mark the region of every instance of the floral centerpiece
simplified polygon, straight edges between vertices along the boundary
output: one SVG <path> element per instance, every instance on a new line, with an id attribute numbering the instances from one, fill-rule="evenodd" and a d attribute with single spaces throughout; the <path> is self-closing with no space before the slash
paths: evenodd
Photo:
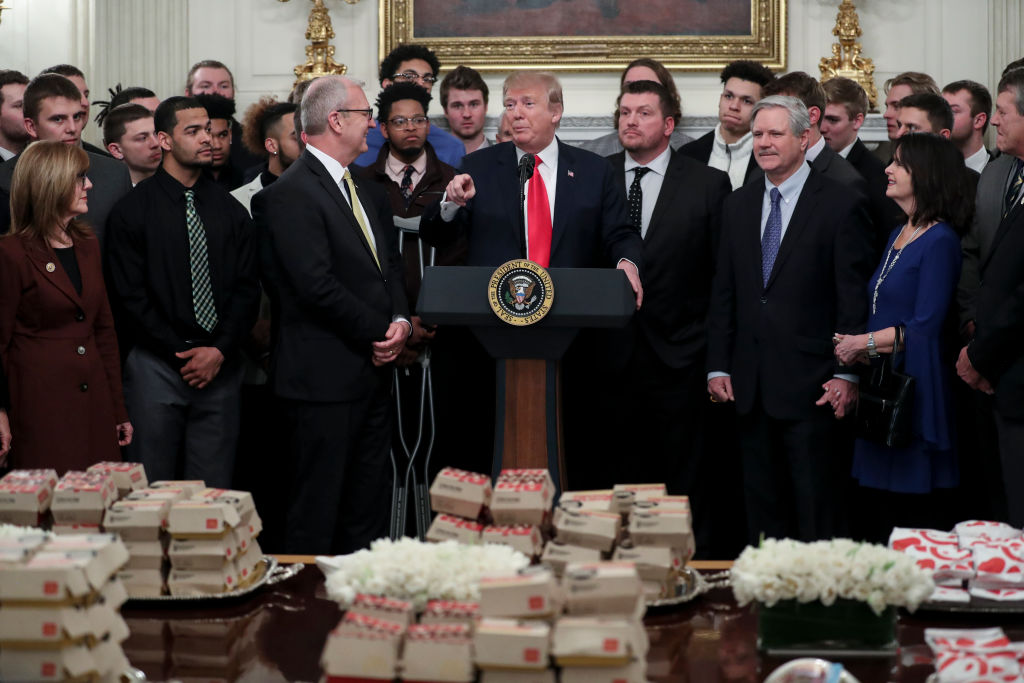
<path id="1" fill-rule="evenodd" d="M 932 593 L 934 585 L 930 574 L 917 566 L 913 558 L 881 546 L 841 539 L 804 543 L 788 539 L 766 539 L 757 547 L 747 547 L 734 564 L 732 571 L 733 590 L 740 606 L 755 601 L 759 603 L 759 643 L 762 649 L 841 649 L 860 648 L 881 649 L 894 647 L 896 607 L 904 607 L 912 611 Z"/>
<path id="2" fill-rule="evenodd" d="M 410 538 L 403 538 L 398 540 L 382 539 L 373 542 L 369 549 L 338 557 L 317 557 L 317 564 L 326 576 L 325 588 L 329 597 L 345 607 L 349 606 L 358 592 L 412 601 L 416 609 L 423 610 L 428 600 L 479 601 L 479 579 L 486 575 L 513 573 L 529 564 L 529 558 L 508 546 L 495 544 L 465 545 L 450 541 L 426 543 Z"/>

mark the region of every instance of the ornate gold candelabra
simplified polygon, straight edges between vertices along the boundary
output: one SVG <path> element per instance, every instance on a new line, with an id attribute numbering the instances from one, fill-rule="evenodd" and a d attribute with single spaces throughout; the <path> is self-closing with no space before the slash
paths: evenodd
<path id="1" fill-rule="evenodd" d="M 831 34 L 838 36 L 839 42 L 832 44 L 832 57 L 822 57 L 819 65 L 822 82 L 834 77 L 842 77 L 849 78 L 859 83 L 865 89 L 872 111 L 877 110 L 878 93 L 873 78 L 875 68 L 872 59 L 861 56 L 862 46 L 857 40 L 862 34 L 856 10 L 851 0 L 842 0 L 839 5 L 837 19 Z"/>
<path id="2" fill-rule="evenodd" d="M 347 71 L 347 66 L 339 63 L 334 60 L 335 47 L 328 42 L 335 37 L 328 9 L 324 5 L 322 0 L 313 0 L 314 5 L 310 13 L 305 38 L 311 42 L 305 48 L 307 60 L 304 64 L 297 65 L 294 69 L 296 80 L 293 87 L 303 81 L 311 80 L 324 75 L 344 75 Z M 349 4 L 355 4 L 359 0 L 344 0 Z M 283 3 L 290 0 L 278 0 Z"/>

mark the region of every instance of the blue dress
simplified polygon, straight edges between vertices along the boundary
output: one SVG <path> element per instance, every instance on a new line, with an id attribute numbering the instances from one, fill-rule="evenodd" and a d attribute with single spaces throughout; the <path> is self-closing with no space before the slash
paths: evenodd
<path id="1" fill-rule="evenodd" d="M 875 331 L 898 325 L 905 327 L 905 350 L 894 357 L 895 366 L 916 379 L 913 412 L 914 439 L 907 448 L 894 448 L 862 439 L 856 440 L 852 473 L 862 486 L 903 493 L 926 493 L 936 488 L 951 488 L 958 484 L 958 468 L 955 447 L 951 385 L 954 366 L 940 354 L 942 329 L 959 279 L 962 258 L 960 241 L 950 224 L 939 222 L 903 248 L 903 252 L 884 280 L 878 292 L 876 312 L 869 315 L 867 329 Z M 884 258 L 868 284 L 870 302 L 884 263 Z M 890 249 L 899 233 L 899 228 L 891 234 L 887 247 L 890 262 L 897 252 Z"/>

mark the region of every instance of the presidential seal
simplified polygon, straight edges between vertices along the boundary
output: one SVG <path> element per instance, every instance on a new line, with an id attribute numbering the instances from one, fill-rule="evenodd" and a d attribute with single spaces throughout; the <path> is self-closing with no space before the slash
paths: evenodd
<path id="1" fill-rule="evenodd" d="M 550 310 L 553 302 L 554 290 L 552 280 L 546 269 L 529 260 L 511 260 L 498 267 L 491 276 L 488 288 L 488 298 L 490 306 L 496 315 L 508 324 L 519 326 L 531 325 L 545 317 Z"/>

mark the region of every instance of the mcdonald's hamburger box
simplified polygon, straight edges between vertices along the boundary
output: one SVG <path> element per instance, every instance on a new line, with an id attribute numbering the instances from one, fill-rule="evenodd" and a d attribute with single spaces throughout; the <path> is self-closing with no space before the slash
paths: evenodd
<path id="1" fill-rule="evenodd" d="M 421 616 L 420 623 L 425 624 L 462 624 L 473 628 L 479 616 L 479 603 L 438 600 L 432 600 L 427 602 L 424 612 Z"/>
<path id="2" fill-rule="evenodd" d="M 562 585 L 566 598 L 568 612 L 573 615 L 621 615 L 639 618 L 643 615 L 645 608 L 641 581 L 634 564 L 626 562 L 600 562 L 585 564 L 571 564 L 567 566 L 563 579 Z"/>
<path id="3" fill-rule="evenodd" d="M 623 666 L 615 667 L 566 667 L 561 670 L 560 683 L 648 683 L 646 663 L 643 659 L 637 659 Z"/>
<path id="4" fill-rule="evenodd" d="M 431 524 L 426 535 L 426 540 L 433 542 L 439 542 L 450 540 L 465 544 L 479 544 L 484 525 L 475 521 L 447 514 L 438 514 Z"/>
<path id="5" fill-rule="evenodd" d="M 144 569 L 129 567 L 117 572 L 117 579 L 123 586 L 127 594 L 133 598 L 143 598 L 158 597 L 166 594 L 166 576 L 163 569 Z"/>
<path id="6" fill-rule="evenodd" d="M 555 510 L 554 523 L 557 539 L 563 543 L 595 549 L 604 552 L 610 552 L 621 533 L 622 519 L 620 515 L 612 512 L 603 512 L 588 510 L 568 510 L 560 507 Z"/>
<path id="7" fill-rule="evenodd" d="M 692 514 L 689 497 L 684 495 L 676 496 L 667 495 L 650 497 L 644 500 L 639 500 L 634 503 L 634 509 L 667 509 L 684 511 L 689 514 Z"/>
<path id="8" fill-rule="evenodd" d="M 186 500 L 172 503 L 168 516 L 168 531 L 174 536 L 198 536 L 203 537 L 221 535 L 240 525 L 241 521 L 234 505 L 224 501 L 210 502 Z"/>
<path id="9" fill-rule="evenodd" d="M 411 602 L 382 596 L 358 593 L 347 611 L 354 614 L 359 614 L 383 620 L 402 624 L 406 628 L 415 621 L 415 612 Z"/>
<path id="10" fill-rule="evenodd" d="M 150 489 L 164 489 L 169 488 L 185 490 L 186 497 L 190 497 L 194 494 L 202 490 L 207 488 L 204 480 L 160 480 L 149 484 Z"/>
<path id="11" fill-rule="evenodd" d="M 43 516 L 50 507 L 54 490 L 45 480 L 21 479 L 0 482 L 0 521 L 21 526 L 40 526 Z"/>
<path id="12" fill-rule="evenodd" d="M 246 491 L 226 489 L 205 489 L 193 494 L 193 499 L 202 501 L 229 502 L 235 507 L 242 524 L 248 524 L 256 512 L 256 508 L 252 494 Z"/>
<path id="13" fill-rule="evenodd" d="M 126 495 L 129 491 L 146 488 L 148 483 L 142 463 L 118 462 L 99 462 L 89 467 L 86 472 L 99 472 L 108 474 L 113 480 L 120 496 Z"/>
<path id="14" fill-rule="evenodd" d="M 485 526 L 481 535 L 481 542 L 507 545 L 522 553 L 532 559 L 540 555 L 543 547 L 543 542 L 539 527 L 524 524 L 509 526 Z"/>
<path id="15" fill-rule="evenodd" d="M 104 527 L 107 531 L 117 533 L 124 541 L 151 542 L 160 539 L 162 530 L 166 528 L 171 501 L 169 500 L 123 500 L 115 502 L 105 513 Z"/>
<path id="16" fill-rule="evenodd" d="M 613 492 L 610 488 L 606 490 L 572 491 L 562 492 L 559 501 L 559 507 L 568 510 L 590 510 L 602 512 L 612 512 Z"/>
<path id="17" fill-rule="evenodd" d="M 237 573 L 240 587 L 244 587 L 256 580 L 261 574 L 261 564 L 264 556 L 260 547 L 257 542 L 253 540 L 246 551 L 237 556 L 233 561 L 236 573 Z"/>
<path id="18" fill-rule="evenodd" d="M 162 538 L 152 541 L 123 541 L 129 555 L 129 559 L 124 569 L 146 569 L 159 570 L 163 568 L 167 555 L 167 544 Z"/>
<path id="19" fill-rule="evenodd" d="M 551 653 L 558 665 L 564 667 L 620 667 L 629 664 L 634 658 L 641 659 L 646 657 L 649 646 L 642 622 L 624 618 L 582 617 L 562 616 L 556 622 L 553 629 Z"/>
<path id="20" fill-rule="evenodd" d="M 554 669 L 513 670 L 503 669 L 490 669 L 481 671 L 480 683 L 556 683 L 556 673 Z"/>
<path id="21" fill-rule="evenodd" d="M 546 523 L 550 516 L 555 488 L 549 472 L 545 469 L 505 469 L 500 473 L 495 485 L 490 507 L 493 518 L 496 525 L 519 525 L 523 524 L 540 526 Z"/>
<path id="22" fill-rule="evenodd" d="M 679 510 L 652 509 L 650 510 L 637 510 L 630 516 L 629 529 L 632 542 L 638 546 L 659 546 L 679 549 L 689 559 L 694 553 L 694 540 L 690 513 Z"/>
<path id="23" fill-rule="evenodd" d="M 649 500 L 656 497 L 663 497 L 667 495 L 665 484 L 615 484 L 613 490 L 612 511 L 628 516 L 634 503 Z"/>
<path id="24" fill-rule="evenodd" d="M 49 540 L 44 548 L 45 552 L 61 552 L 69 554 L 78 554 L 86 557 L 95 556 L 101 568 L 106 572 L 102 582 L 97 587 L 101 586 L 103 582 L 109 581 L 119 569 L 123 567 L 129 559 L 129 554 L 127 549 L 116 534 L 93 534 L 89 535 L 65 536 L 57 536 Z"/>
<path id="25" fill-rule="evenodd" d="M 613 555 L 613 560 L 619 562 L 630 562 L 635 565 L 638 574 L 645 587 L 645 592 L 655 597 L 669 597 L 674 589 L 675 579 L 685 564 L 687 558 L 681 550 L 666 547 L 644 546 L 629 546 L 619 545 Z"/>
<path id="26" fill-rule="evenodd" d="M 547 669 L 549 663 L 550 641 L 550 626 L 546 621 L 532 620 L 522 621 L 485 617 L 478 623 L 473 638 L 475 664 L 482 669 Z"/>
<path id="27" fill-rule="evenodd" d="M 472 520 L 477 520 L 492 501 L 492 489 L 490 477 L 483 474 L 468 472 L 447 466 L 438 473 L 430 489 L 431 508 L 436 512 L 443 513 Z"/>
<path id="28" fill-rule="evenodd" d="M 239 580 L 233 564 L 227 563 L 219 569 L 197 570 L 172 568 L 168 574 L 167 585 L 170 594 L 174 596 L 197 596 L 215 594 L 231 591 L 238 588 Z"/>
<path id="29" fill-rule="evenodd" d="M 157 488 L 151 487 L 131 491 L 125 496 L 124 500 L 133 501 L 151 501 L 156 500 L 173 502 L 181 500 L 186 500 L 190 499 L 192 494 L 190 490 L 180 487 L 165 487 Z"/>
<path id="30" fill-rule="evenodd" d="M 563 543 L 557 540 L 552 540 L 545 544 L 541 558 L 541 562 L 550 566 L 556 575 L 561 578 L 567 565 L 571 563 L 585 563 L 598 562 L 602 560 L 602 554 L 599 550 Z"/>
<path id="31" fill-rule="evenodd" d="M 76 645 L 57 649 L 0 649 L 0 680 L 9 681 L 77 681 L 93 680 L 101 675 L 99 667 L 93 654 L 85 645 Z"/>
<path id="32" fill-rule="evenodd" d="M 0 483 L 4 484 L 25 481 L 36 481 L 47 484 L 52 492 L 59 480 L 56 470 L 55 469 L 20 469 L 12 470 L 0 478 Z"/>
<path id="33" fill-rule="evenodd" d="M 480 593 L 479 614 L 484 617 L 501 617 L 532 618 L 545 617 L 559 613 L 563 602 L 558 582 L 551 570 L 545 567 L 526 567 L 513 575 L 481 577 L 479 584 Z"/>
<path id="34" fill-rule="evenodd" d="M 191 537 L 171 539 L 168 548 L 168 556 L 173 568 L 187 570 L 219 570 L 238 556 L 238 541 L 233 531 L 229 530 L 228 533 L 208 539 L 203 539 Z"/>
<path id="35" fill-rule="evenodd" d="M 321 658 L 321 666 L 329 681 L 352 681 L 369 679 L 390 681 L 396 677 L 404 628 L 401 624 L 359 615 L 346 614 L 340 623 L 328 636 Z"/>
<path id="36" fill-rule="evenodd" d="M 411 625 L 406 634 L 404 645 L 402 678 L 406 681 L 428 682 L 441 681 L 468 683 L 475 680 L 475 669 L 473 661 L 471 628 L 464 625 L 442 624 Z"/>
<path id="37" fill-rule="evenodd" d="M 0 599 L 4 604 L 29 601 L 34 603 L 39 601 L 69 604 L 77 602 L 99 591 L 116 567 L 108 564 L 102 555 L 89 553 L 50 552 L 44 549 L 31 558 L 24 565 L 7 567 L 0 574 Z"/>
<path id="38" fill-rule="evenodd" d="M 100 534 L 104 531 L 101 524 L 62 524 L 54 523 L 51 528 L 51 531 L 58 536 L 81 535 L 93 535 Z"/>
<path id="39" fill-rule="evenodd" d="M 98 525 L 102 523 L 106 508 L 117 499 L 117 490 L 111 478 L 103 473 L 68 472 L 57 482 L 50 507 L 55 524 L 67 525 L 74 524 L 83 524 Z"/>

